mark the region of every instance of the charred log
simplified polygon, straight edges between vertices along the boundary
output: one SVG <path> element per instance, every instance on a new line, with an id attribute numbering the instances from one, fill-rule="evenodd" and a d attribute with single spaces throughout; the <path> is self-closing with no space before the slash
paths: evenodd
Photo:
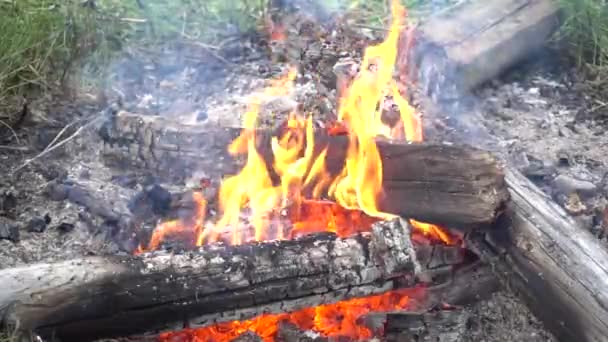
<path id="1" fill-rule="evenodd" d="M 450 308 L 460 307 L 470 305 L 482 300 L 486 300 L 494 293 L 500 289 L 500 285 L 489 266 L 478 262 L 476 262 L 444 276 L 447 278 L 441 280 L 437 279 L 434 280 L 435 285 L 427 287 L 424 291 L 412 291 L 409 295 L 409 303 L 408 308 L 410 311 L 393 312 L 396 316 L 410 312 L 415 315 L 434 312 L 437 308 L 446 306 Z M 381 335 L 386 333 L 385 328 L 390 313 L 376 312 L 365 315 L 360 319 L 360 323 L 366 326 L 376 335 Z"/>
<path id="2" fill-rule="evenodd" d="M 380 201 L 380 210 L 393 214 L 457 228 L 471 227 L 477 225 L 492 223 L 502 210 L 508 198 L 502 170 L 495 157 L 488 152 L 467 146 L 458 146 L 430 143 L 415 144 L 377 139 L 383 170 L 383 197 Z M 106 145 L 104 154 L 113 165 L 120 161 L 154 170 L 169 176 L 203 170 L 211 177 L 218 178 L 227 173 L 236 173 L 240 164 L 227 153 L 226 148 L 240 132 L 238 128 L 229 129 L 198 125 L 184 125 L 158 118 L 153 118 L 127 113 L 120 113 L 106 127 L 103 135 Z M 343 166 L 349 141 L 346 136 L 331 136 L 320 130 L 315 135 L 315 145 L 317 154 L 327 147 L 326 165 L 330 173 L 338 173 Z M 270 166 L 272 162 L 270 140 L 278 132 L 258 131 L 256 135 L 256 145 Z"/>
<path id="3" fill-rule="evenodd" d="M 545 324 L 560 341 L 604 341 L 608 335 L 608 297 L 606 293 L 608 286 L 608 253 L 598 240 L 587 231 L 578 227 L 571 217 L 523 175 L 515 170 L 509 169 L 506 173 L 506 179 L 511 195 L 512 200 L 507 213 L 500 221 L 498 225 L 484 236 L 470 236 L 468 246 L 476 251 L 486 261 L 491 264 L 496 274 L 505 284 L 509 284 L 525 301 L 531 309 Z"/>
<path id="4" fill-rule="evenodd" d="M 414 47 L 410 53 L 405 47 L 409 45 L 408 37 L 404 35 L 402 53 L 398 66 L 402 74 L 414 73 L 427 94 L 446 99 L 451 99 L 464 91 L 468 91 L 497 76 L 543 47 L 548 39 L 559 26 L 559 4 L 552 0 L 492 0 L 490 1 L 470 1 L 462 2 L 422 23 L 416 30 Z"/>
<path id="5" fill-rule="evenodd" d="M 195 252 L 177 255 L 157 252 L 141 257 L 94 257 L 51 264 L 36 264 L 2 271 L 0 278 L 5 290 L 0 294 L 0 311 L 9 327 L 20 332 L 35 332 L 44 336 L 55 336 L 64 341 L 87 341 L 102 337 L 124 336 L 155 330 L 176 329 L 206 325 L 221 321 L 241 320 L 264 313 L 290 311 L 345 299 L 385 292 L 394 286 L 394 279 L 406 277 L 412 280 L 420 269 L 409 236 L 410 232 L 404 220 L 376 223 L 370 235 L 339 239 L 330 234 L 313 235 L 295 240 L 251 244 L 239 246 L 209 245 Z"/>

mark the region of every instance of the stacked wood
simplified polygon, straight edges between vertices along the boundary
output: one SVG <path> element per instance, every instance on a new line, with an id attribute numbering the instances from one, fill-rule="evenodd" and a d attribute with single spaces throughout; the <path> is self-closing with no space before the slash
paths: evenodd
<path id="1" fill-rule="evenodd" d="M 46 337 L 53 336 L 65 341 L 88 341 L 98 338 L 130 335 L 155 330 L 176 330 L 185 326 L 196 327 L 223 321 L 241 320 L 264 313 L 276 313 L 295 310 L 350 298 L 386 292 L 394 287 L 396 278 L 408 278 L 414 285 L 416 274 L 422 271 L 409 237 L 410 229 L 405 221 L 397 219 L 375 224 L 370 234 L 341 239 L 332 234 L 318 234 L 292 240 L 232 246 L 219 244 L 209 245 L 193 252 L 175 255 L 164 252 L 157 252 L 141 257 L 93 257 L 48 264 L 35 264 L 4 270 L 0 275 L 4 290 L 0 294 L 0 313 L 11 328 L 22 333 L 35 332 Z"/>
<path id="2" fill-rule="evenodd" d="M 401 216 L 457 228 L 470 228 L 474 226 L 492 223 L 502 210 L 508 198 L 501 166 L 491 153 L 473 147 L 431 143 L 414 144 L 377 138 L 383 169 L 383 196 L 380 200 L 380 210 Z M 106 125 L 102 135 L 105 142 L 104 155 L 114 166 L 119 161 L 174 176 L 180 172 L 202 170 L 212 178 L 237 172 L 240 164 L 227 153 L 226 148 L 239 133 L 239 129 L 219 128 L 206 125 L 185 125 L 159 118 L 121 112 Z M 326 165 L 330 173 L 338 173 L 343 166 L 348 145 L 348 137 L 329 135 L 324 129 L 315 132 L 315 145 L 317 154 L 327 147 Z M 278 133 L 260 129 L 256 134 L 257 151 L 262 154 L 270 166 L 272 162 L 270 139 Z"/>
<path id="3" fill-rule="evenodd" d="M 487 262 L 491 264 L 498 277 L 520 295 L 532 310 L 545 324 L 559 340 L 594 342 L 605 341 L 608 334 L 608 251 L 591 233 L 578 227 L 574 220 L 561 208 L 517 170 L 507 169 L 506 179 L 511 195 L 511 201 L 507 213 L 486 236 L 477 234 L 470 236 L 468 246 L 479 254 Z"/>
<path id="4" fill-rule="evenodd" d="M 455 99 L 464 92 L 471 90 L 479 85 L 496 77 L 542 48 L 559 26 L 559 3 L 554 0 L 490 0 L 486 1 L 463 1 L 431 17 L 416 28 L 414 48 L 408 52 L 408 37 L 404 34 L 398 65 L 402 74 L 413 74 L 426 93 L 442 99 Z"/>

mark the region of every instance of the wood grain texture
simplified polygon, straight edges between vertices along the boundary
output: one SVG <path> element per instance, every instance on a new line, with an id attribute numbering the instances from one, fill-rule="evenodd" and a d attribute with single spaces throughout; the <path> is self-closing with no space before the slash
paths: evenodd
<path id="1" fill-rule="evenodd" d="M 502 166 L 491 153 L 469 146 L 460 146 L 432 143 L 414 144 L 377 138 L 376 142 L 382 159 L 383 179 L 383 195 L 380 199 L 380 210 L 401 216 L 448 226 L 459 229 L 469 229 L 478 225 L 491 224 L 502 211 L 508 199 Z M 243 160 L 232 159 L 225 149 L 240 132 L 237 128 L 228 129 L 201 125 L 185 125 L 158 118 L 152 118 L 124 112 L 119 113 L 104 133 L 107 158 L 141 166 L 171 176 L 200 170 L 212 177 L 219 178 L 224 175 L 236 173 Z M 330 173 L 337 174 L 343 167 L 348 144 L 347 136 L 329 136 L 323 129 L 315 132 L 315 153 L 318 154 L 327 147 L 326 167 Z M 272 165 L 271 139 L 277 132 L 261 130 L 256 132 L 256 145 L 268 165 Z"/>
<path id="2" fill-rule="evenodd" d="M 494 265 L 497 275 L 506 283 L 510 284 L 513 288 L 559 340 L 594 342 L 605 341 L 608 334 L 608 253 L 599 240 L 577 225 L 571 217 L 523 175 L 516 170 L 510 169 L 506 173 L 506 179 L 512 199 L 508 213 L 501 224 L 488 233 L 488 238 L 481 240 L 478 235 L 469 246 L 477 250 L 484 259 Z"/>
<path id="3" fill-rule="evenodd" d="M 4 287 L 0 295 L 0 312 L 11 327 L 25 333 L 35 331 L 44 336 L 55 336 L 64 341 L 89 341 L 96 338 L 122 336 L 150 331 L 207 325 L 215 322 L 249 318 L 264 312 L 284 312 L 350 298 L 385 292 L 393 287 L 393 279 L 406 276 L 412 279 L 421 269 L 409 237 L 410 231 L 406 221 L 396 220 L 374 224 L 371 234 L 341 239 L 332 234 L 313 235 L 295 240 L 251 244 L 239 246 L 209 245 L 194 252 L 174 255 L 163 252 L 156 252 L 138 257 L 93 257 L 50 264 L 37 264 L 4 270 L 0 275 L 0 281 Z"/>
<path id="4" fill-rule="evenodd" d="M 419 81 L 428 93 L 440 98 L 450 98 L 468 91 L 497 76 L 543 47 L 547 41 L 559 26 L 559 4 L 554 0 L 497 0 L 479 1 L 469 0 L 457 4 L 431 17 L 417 28 L 415 36 L 416 42 L 409 58 L 415 61 L 408 66 L 409 70 L 400 68 L 401 72 L 415 72 Z M 406 58 L 401 58 L 404 68 Z"/>

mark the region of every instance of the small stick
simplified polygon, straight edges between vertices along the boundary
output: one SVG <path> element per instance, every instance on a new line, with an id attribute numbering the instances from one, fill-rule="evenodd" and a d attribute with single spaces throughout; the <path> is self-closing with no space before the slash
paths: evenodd
<path id="1" fill-rule="evenodd" d="M 148 21 L 147 19 L 133 18 L 121 18 L 120 20 L 124 22 L 135 23 L 147 23 Z"/>
<path id="2" fill-rule="evenodd" d="M 0 119 L 0 124 L 4 126 L 9 129 L 9 130 L 15 138 L 15 139 L 19 145 L 21 143 L 16 133 L 12 127 L 8 124 L 1 120 Z"/>
<path id="3" fill-rule="evenodd" d="M 53 151 L 62 146 L 74 138 L 79 134 L 86 128 L 92 125 L 98 121 L 102 117 L 99 117 L 85 124 L 79 128 L 71 135 L 65 139 L 52 146 L 52 148 L 50 144 L 41 153 L 30 159 L 29 159 L 24 163 L 12 171 L 14 173 L 20 170 L 34 161 Z M 64 130 L 66 129 L 64 126 Z"/>
<path id="4" fill-rule="evenodd" d="M 22 151 L 26 151 L 30 150 L 26 147 L 22 146 L 14 146 L 4 145 L 0 145 L 0 149 L 9 150 Z"/>

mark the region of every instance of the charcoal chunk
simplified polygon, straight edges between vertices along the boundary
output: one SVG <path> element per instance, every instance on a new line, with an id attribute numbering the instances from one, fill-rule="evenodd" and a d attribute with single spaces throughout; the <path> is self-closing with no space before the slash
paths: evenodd
<path id="1" fill-rule="evenodd" d="M 153 184 L 148 186 L 141 192 L 136 195 L 131 201 L 128 206 L 129 210 L 134 214 L 143 217 L 152 214 L 162 216 L 166 216 L 169 212 L 171 207 L 172 197 L 171 193 L 158 184 Z"/>
<path id="2" fill-rule="evenodd" d="M 37 217 L 36 218 L 32 218 L 27 225 L 27 230 L 28 232 L 41 233 L 45 231 L 47 227 L 48 223 L 50 223 L 50 218 L 48 221 L 43 218 Z"/>
<path id="3" fill-rule="evenodd" d="M 61 222 L 56 228 L 59 232 L 63 233 L 67 233 L 73 230 L 74 228 L 74 224 L 65 222 Z"/>
<path id="4" fill-rule="evenodd" d="M 19 230 L 17 225 L 7 222 L 0 222 L 0 239 L 3 239 L 11 241 L 16 243 L 20 241 L 20 235 Z"/>
<path id="5" fill-rule="evenodd" d="M 13 193 L 9 192 L 3 192 L 5 193 L 0 193 L 0 215 L 5 215 L 15 210 L 17 205 L 17 201 L 16 197 Z"/>

